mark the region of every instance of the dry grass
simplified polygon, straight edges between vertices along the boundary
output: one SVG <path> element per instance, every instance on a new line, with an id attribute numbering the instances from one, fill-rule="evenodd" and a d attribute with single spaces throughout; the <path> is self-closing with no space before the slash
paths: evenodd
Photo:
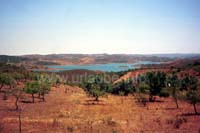
<path id="1" fill-rule="evenodd" d="M 45 102 L 39 102 L 39 100 L 34 103 L 24 103 L 20 102 L 20 106 L 22 109 L 22 131 L 28 133 L 36 133 L 40 132 L 59 133 L 65 132 L 82 133 L 94 133 L 99 132 L 108 133 L 112 133 L 155 132 L 198 132 L 200 128 L 200 116 L 193 116 L 181 115 L 187 113 L 192 113 L 193 111 L 192 106 L 184 102 L 180 102 L 180 109 L 175 109 L 175 104 L 171 98 L 163 99 L 158 99 L 162 102 L 148 103 L 146 107 L 140 106 L 138 104 L 133 96 L 126 96 L 128 97 L 108 95 L 108 97 L 100 98 L 100 102 L 95 102 L 84 93 L 83 90 L 77 87 L 68 87 L 69 91 L 65 93 L 65 86 L 61 86 L 57 88 L 54 88 L 47 97 Z M 1 123 L 4 123 L 2 128 L 3 132 L 8 133 L 13 133 L 18 132 L 18 113 L 12 109 L 14 108 L 13 98 L 11 97 L 6 101 L 1 100 L 2 98 L 2 94 L 0 94 L 0 111 Z M 29 97 L 23 100 L 31 100 L 31 97 Z M 198 105 L 198 109 L 200 112 L 200 108 Z"/>

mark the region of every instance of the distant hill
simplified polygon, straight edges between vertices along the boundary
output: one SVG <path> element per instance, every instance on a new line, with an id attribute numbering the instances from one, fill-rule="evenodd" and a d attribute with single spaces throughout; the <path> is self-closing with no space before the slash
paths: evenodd
<path id="1" fill-rule="evenodd" d="M 24 61 L 29 64 L 45 66 L 46 65 L 74 65 L 97 64 L 116 63 L 134 63 L 139 61 L 143 61 L 162 62 L 170 62 L 178 59 L 193 58 L 200 58 L 200 54 L 149 54 L 145 55 L 139 54 L 56 54 L 42 55 L 36 54 L 34 55 L 12 56 L 2 55 L 0 55 L 0 62 L 4 63 L 8 62 L 17 63 Z"/>
<path id="2" fill-rule="evenodd" d="M 152 55 L 155 56 L 160 57 L 173 58 L 181 58 L 179 59 L 188 58 L 196 58 L 196 57 L 200 58 L 200 54 L 194 53 L 190 53 L 192 54 L 155 54 L 149 55 L 152 56 Z"/>
<path id="3" fill-rule="evenodd" d="M 4 55 L 0 55 L 0 63 L 18 63 L 23 61 L 27 61 L 28 59 L 28 58 L 17 56 L 10 56 Z"/>
<path id="4" fill-rule="evenodd" d="M 163 57 L 161 57 L 153 55 L 138 55 L 120 54 L 51 54 L 49 55 L 27 55 L 23 56 L 23 57 L 40 61 L 46 62 L 52 62 L 64 65 L 79 64 L 79 65 L 86 64 L 97 64 L 114 63 L 134 63 L 140 61 L 145 61 L 162 62 L 166 62 L 174 60 L 173 58 Z M 49 64 L 51 63 L 47 63 Z"/>

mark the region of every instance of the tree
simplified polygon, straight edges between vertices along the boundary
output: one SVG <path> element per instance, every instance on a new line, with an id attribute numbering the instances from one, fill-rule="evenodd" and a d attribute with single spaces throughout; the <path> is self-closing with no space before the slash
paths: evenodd
<path id="1" fill-rule="evenodd" d="M 181 80 L 181 86 L 182 90 L 187 90 L 185 91 L 189 90 L 193 89 L 191 90 L 196 90 L 199 84 L 198 83 L 198 79 L 196 77 L 192 76 L 185 75 Z"/>
<path id="2" fill-rule="evenodd" d="M 191 104 L 192 104 L 194 108 L 195 114 L 198 114 L 196 107 L 196 104 L 200 102 L 200 95 L 198 91 L 196 90 L 189 90 L 186 94 L 187 101 Z"/>
<path id="3" fill-rule="evenodd" d="M 184 77 L 183 79 L 187 79 L 187 84 L 185 86 L 187 89 L 186 95 L 186 99 L 189 103 L 193 105 L 195 113 L 196 114 L 198 114 L 196 107 L 196 104 L 200 102 L 200 95 L 198 85 L 198 79 L 196 77 L 192 76 L 186 76 L 188 77 Z"/>
<path id="4" fill-rule="evenodd" d="M 34 94 L 38 93 L 39 91 L 39 87 L 40 89 L 39 83 L 36 81 L 32 82 L 30 82 L 26 83 L 26 85 L 24 89 L 24 92 L 30 94 L 31 94 L 32 98 L 32 102 L 34 103 Z"/>
<path id="5" fill-rule="evenodd" d="M 0 92 L 1 90 L 4 86 L 5 85 L 9 86 L 10 89 L 14 83 L 14 79 L 13 78 L 10 74 L 6 73 L 4 73 L 0 75 Z"/>
<path id="6" fill-rule="evenodd" d="M 100 96 L 106 95 L 105 94 L 105 92 L 107 89 L 106 83 L 102 80 L 100 76 L 95 77 L 90 78 L 85 82 L 84 83 L 84 88 L 85 90 L 90 96 L 95 97 L 95 100 L 98 101 Z"/>
<path id="7" fill-rule="evenodd" d="M 42 95 L 42 100 L 45 101 L 45 94 L 49 94 L 48 93 L 51 89 L 52 82 L 53 82 L 50 77 L 51 76 L 47 75 L 41 74 L 43 75 L 38 75 L 36 79 L 36 83 L 37 81 L 39 86 L 38 92 L 39 96 L 40 99 Z"/>
<path id="8" fill-rule="evenodd" d="M 167 84 L 170 89 L 171 94 L 174 99 L 175 103 L 176 103 L 176 107 L 179 108 L 178 101 L 178 94 L 180 86 L 180 80 L 179 80 L 177 75 L 173 72 L 170 76 L 169 74 L 169 77 L 167 79 Z"/>
<path id="9" fill-rule="evenodd" d="M 14 109 L 18 110 L 19 109 L 18 102 L 20 98 L 22 95 L 22 89 L 20 88 L 13 88 L 11 92 L 11 93 L 15 98 L 15 106 L 16 108 Z"/>
<path id="10" fill-rule="evenodd" d="M 161 72 L 147 72 L 145 76 L 145 81 L 148 86 L 149 84 L 149 101 L 155 101 L 155 100 L 154 96 L 159 95 L 159 92 L 160 94 L 162 88 L 165 87 L 166 75 L 165 73 Z"/>
<path id="11" fill-rule="evenodd" d="M 20 83 L 18 82 L 22 80 L 25 79 L 24 75 L 20 73 L 15 72 L 13 73 L 12 74 L 13 79 L 14 78 L 17 83 L 18 84 Z"/>
<path id="12" fill-rule="evenodd" d="M 140 82 L 137 90 L 137 96 L 136 94 L 138 102 L 142 103 L 145 107 L 146 105 L 147 101 L 148 97 L 147 99 L 146 94 L 148 94 L 150 89 L 149 85 L 148 85 L 144 82 Z"/>
<path id="13" fill-rule="evenodd" d="M 132 93 L 136 91 L 134 86 L 133 83 L 132 79 L 127 79 L 129 80 L 122 80 L 122 81 L 115 84 L 114 85 L 112 91 L 113 94 L 128 95 L 130 93 Z"/>
<path id="14" fill-rule="evenodd" d="M 1 90 L 4 86 L 8 86 L 10 88 L 7 88 L 3 91 L 4 95 L 3 100 L 7 100 L 7 96 L 9 92 L 15 84 L 15 81 L 11 75 L 12 74 L 6 73 L 4 73 L 0 75 L 0 82 L 1 86 L 0 87 L 0 92 Z"/>
<path id="15" fill-rule="evenodd" d="M 93 84 L 89 90 L 88 92 L 90 93 L 88 94 L 96 98 L 94 99 L 97 101 L 99 101 L 99 97 L 105 95 L 105 92 L 101 90 L 100 86 L 97 84 Z"/>
<path id="16" fill-rule="evenodd" d="M 0 77 L 0 92 L 3 87 L 4 85 L 4 78 L 5 78 L 3 74 L 1 74 Z"/>
<path id="17" fill-rule="evenodd" d="M 38 92 L 41 97 L 42 95 L 42 100 L 45 101 L 45 94 L 48 94 L 51 88 L 51 87 L 50 83 L 46 82 L 43 82 L 39 84 L 39 88 Z"/>

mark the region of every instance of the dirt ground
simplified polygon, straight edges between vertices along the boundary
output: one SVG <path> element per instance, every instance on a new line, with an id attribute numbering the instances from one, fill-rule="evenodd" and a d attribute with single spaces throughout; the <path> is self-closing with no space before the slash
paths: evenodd
<path id="1" fill-rule="evenodd" d="M 148 102 L 146 107 L 136 102 L 135 96 L 119 96 L 109 95 L 100 99 L 98 103 L 92 100 L 94 99 L 87 96 L 83 90 L 77 87 L 60 86 L 58 87 L 54 87 L 50 93 L 46 97 L 46 102 L 42 102 L 36 99 L 36 103 L 30 103 L 31 99 L 29 95 L 23 98 L 19 104 L 21 109 L 22 133 L 41 133 L 45 132 L 52 133 L 66 133 L 70 132 L 77 133 L 142 133 L 180 133 L 196 133 L 200 132 L 200 115 L 193 115 L 193 106 L 184 102 L 179 102 L 180 108 L 178 110 L 172 98 L 158 98 L 159 102 L 149 103 Z M 9 97 L 7 101 L 3 101 L 3 96 L 1 92 L 0 97 L 0 132 L 7 133 L 18 133 L 19 131 L 18 120 L 19 112 L 15 111 L 14 101 L 13 97 Z M 200 107 L 198 104 L 197 109 L 200 113 Z M 65 94 L 65 88 L 69 89 Z"/>

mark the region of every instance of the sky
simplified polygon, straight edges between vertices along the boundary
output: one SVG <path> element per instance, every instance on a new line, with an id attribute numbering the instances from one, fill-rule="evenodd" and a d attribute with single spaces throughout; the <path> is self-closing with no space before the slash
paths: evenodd
<path id="1" fill-rule="evenodd" d="M 97 53 L 120 54 L 147 54 L 170 53 L 200 53 L 200 0 L 0 0 L 0 54 L 16 55 L 33 54 L 49 54 L 72 53 L 94 54 Z"/>

